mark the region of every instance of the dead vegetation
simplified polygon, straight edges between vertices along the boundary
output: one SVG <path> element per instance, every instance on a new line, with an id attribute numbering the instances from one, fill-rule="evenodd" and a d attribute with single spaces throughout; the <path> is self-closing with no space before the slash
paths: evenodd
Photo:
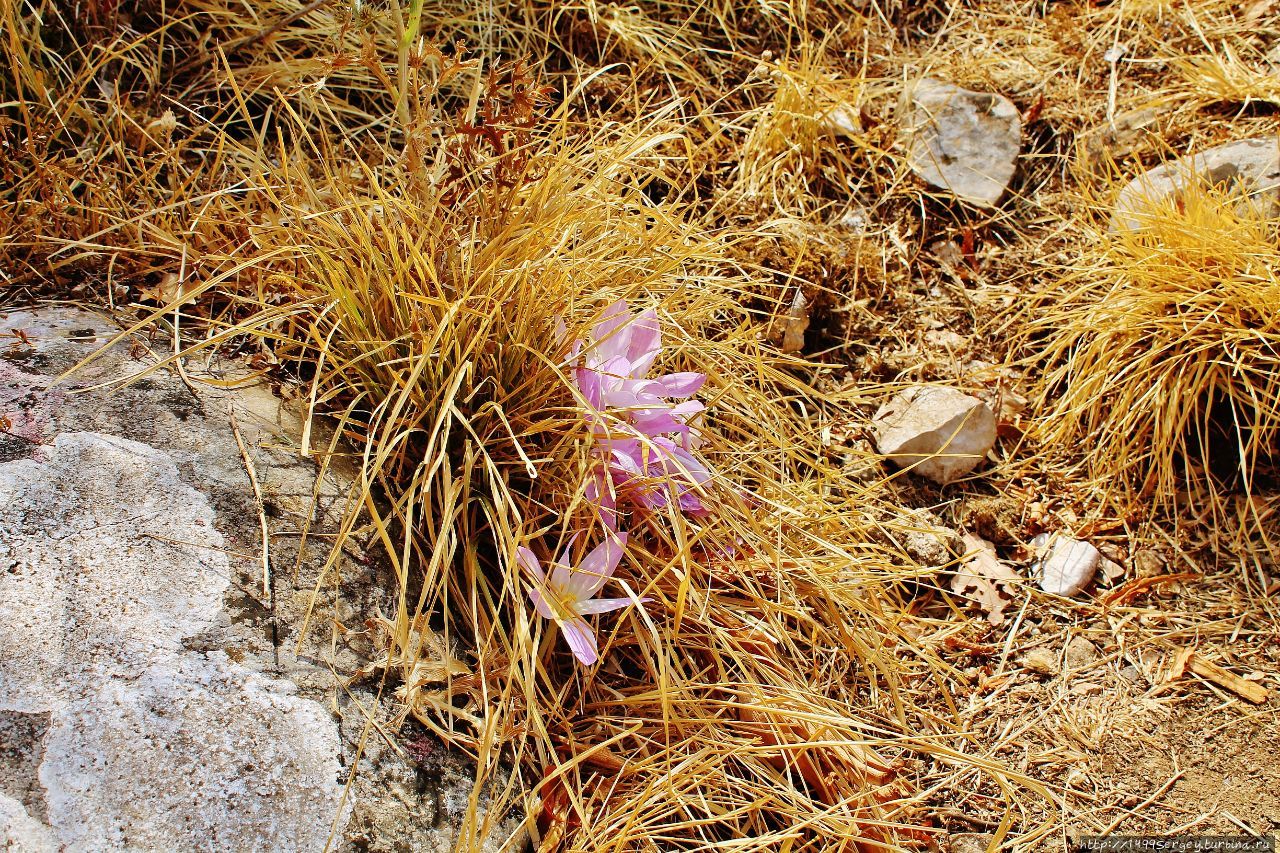
<path id="1" fill-rule="evenodd" d="M 982 830 L 988 844 L 1061 846 L 1066 832 L 1234 825 L 1221 815 L 1150 816 L 1179 784 L 1123 775 L 1116 749 L 1176 716 L 1185 678 L 1222 700 L 1212 725 L 1274 727 L 1274 698 L 1242 712 L 1240 698 L 1278 684 L 1274 587 L 1279 267 L 1275 221 L 1213 185 L 1153 211 L 1143 232 L 1107 233 L 1108 206 L 1122 183 L 1166 158 L 1229 139 L 1274 135 L 1280 8 L 1269 2 L 925 3 L 382 4 L 273 0 L 244 7 L 208 0 L 174 4 L 0 0 L 6 70 L 0 77 L 0 270 L 7 302 L 68 298 L 106 305 L 135 324 L 168 324 L 178 358 L 240 355 L 338 428 L 334 445 L 306 444 L 319 461 L 350 455 L 364 468 L 343 535 L 380 546 L 401 587 L 397 612 L 363 614 L 382 651 L 379 671 L 408 714 L 473 755 L 498 805 L 464 829 L 461 850 L 477 844 L 506 807 L 523 813 L 538 850 L 841 850 L 946 846 L 948 832 Z M 636 535 L 618 576 L 649 604 L 600 620 L 601 667 L 580 670 L 527 600 L 514 549 L 540 539 L 550 552 L 593 522 L 583 488 L 591 444 L 556 323 L 584 331 L 619 297 L 660 311 L 667 369 L 707 373 L 708 519 L 660 512 Z M 923 75 L 1011 97 L 1024 119 L 1020 172 L 998 209 L 968 207 L 911 175 L 900 130 L 903 92 Z M 995 462 L 976 478 L 943 488 L 885 474 L 869 453 L 867 416 L 896 385 L 941 380 L 985 397 L 1000 420 Z M 1025 568 L 1034 535 L 1058 530 L 1096 542 L 1116 567 L 1082 602 L 1053 599 L 1005 577 L 984 614 L 946 591 L 957 552 L 931 562 L 910 544 L 921 523 L 907 508 L 932 507 L 945 523 L 994 542 L 997 563 Z"/>

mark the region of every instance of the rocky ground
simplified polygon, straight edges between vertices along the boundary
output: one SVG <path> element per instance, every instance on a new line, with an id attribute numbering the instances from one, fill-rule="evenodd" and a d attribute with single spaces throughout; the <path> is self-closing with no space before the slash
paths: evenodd
<path id="1" fill-rule="evenodd" d="M 468 764 L 395 714 L 370 663 L 377 658 L 364 621 L 393 602 L 377 562 L 357 553 L 330 567 L 323 542 L 338 521 L 351 480 L 338 464 L 321 473 L 297 452 L 301 422 L 267 387 L 249 380 L 234 390 L 215 390 L 203 380 L 231 377 L 227 366 L 193 378 L 153 367 L 152 340 L 127 335 L 101 315 L 72 307 L 9 312 L 0 319 L 0 399 L 12 423 L 0 446 L 0 635 L 0 838 L 6 851 L 145 849 L 451 851 L 473 784 Z M 59 377 L 92 353 L 96 359 L 66 380 Z M 510 836 L 513 826 L 494 826 L 494 838 Z"/>

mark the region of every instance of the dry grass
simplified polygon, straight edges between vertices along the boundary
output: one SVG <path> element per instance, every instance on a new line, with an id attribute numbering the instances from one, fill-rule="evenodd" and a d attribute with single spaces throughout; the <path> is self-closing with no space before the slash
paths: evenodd
<path id="1" fill-rule="evenodd" d="M 1258 206 L 1227 190 L 1189 180 L 1187 189 L 1152 207 L 1138 229 L 1095 236 L 1095 252 L 1069 273 L 1063 295 L 1028 327 L 1048 365 L 1041 441 L 1056 447 L 1089 446 L 1095 450 L 1085 457 L 1092 476 L 1114 478 L 1151 506 L 1166 509 L 1186 499 L 1189 489 L 1207 492 L 1215 509 L 1229 492 L 1255 493 L 1258 477 L 1273 466 L 1280 415 L 1280 322 L 1272 308 L 1280 296 L 1280 254 L 1276 248 L 1276 221 L 1258 216 Z"/>
<path id="2" fill-rule="evenodd" d="M 921 847 L 975 808 L 999 842 L 1034 844 L 1063 828 L 1041 770 L 1071 757 L 1049 742 L 1029 765 L 1012 754 L 1027 729 L 1001 701 L 1028 612 L 1047 623 L 1059 615 L 1028 592 L 1006 637 L 981 637 L 900 541 L 892 500 L 937 506 L 974 496 L 884 482 L 855 450 L 878 382 L 941 379 L 1042 390 L 1041 410 L 1001 417 L 1006 436 L 1044 416 L 1028 442 L 1003 441 L 986 489 L 1023 507 L 1001 557 L 1040 528 L 1124 529 L 1113 499 L 1144 513 L 1191 489 L 1224 495 L 1238 477 L 1258 500 L 1214 503 L 1265 528 L 1276 512 L 1258 485 L 1277 431 L 1275 300 L 1280 297 L 1276 232 L 1209 188 L 1158 214 L 1144 233 L 1110 237 L 1094 225 L 1093 198 L 1171 149 L 1275 130 L 1260 52 L 1277 25 L 1234 3 L 792 3 L 352 4 L 273 0 L 248 7 L 206 0 L 167 5 L 0 0 L 6 68 L 0 78 L 6 173 L 0 201 L 0 266 L 10 300 L 73 292 L 168 326 L 189 355 L 234 342 L 310 404 L 308 450 L 324 465 L 345 454 L 361 464 L 342 537 L 379 545 L 401 593 L 394 613 L 371 614 L 388 688 L 420 722 L 473 754 L 497 805 L 466 828 L 464 850 L 515 806 L 546 850 L 831 850 Z M 581 489 L 592 445 L 556 322 L 581 332 L 617 298 L 658 309 L 667 343 L 662 368 L 707 372 L 708 520 L 663 513 L 639 523 L 617 578 L 649 604 L 599 619 L 602 666 L 580 669 L 529 603 L 512 555 L 520 544 L 546 554 L 593 520 Z M 928 192 L 904 169 L 894 111 L 904 82 L 925 74 L 1011 95 L 1029 118 L 1022 170 L 1005 209 L 979 220 Z M 786 309 L 798 291 L 814 308 L 804 351 L 833 365 L 783 356 L 765 342 L 757 311 Z M 1104 739 L 1105 714 L 1082 711 L 1067 721 L 1084 752 Z M 1234 447 L 1226 471 L 1204 463 L 1219 439 Z M 1032 379 L 990 365 L 1021 354 Z M 321 418 L 338 427 L 333 445 L 316 442 Z"/>

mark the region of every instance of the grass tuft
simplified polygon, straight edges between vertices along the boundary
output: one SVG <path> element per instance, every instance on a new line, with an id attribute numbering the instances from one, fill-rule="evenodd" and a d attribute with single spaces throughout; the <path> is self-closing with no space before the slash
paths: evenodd
<path id="1" fill-rule="evenodd" d="M 1233 491 L 1252 495 L 1273 466 L 1280 420 L 1280 320 L 1273 308 L 1280 296 L 1280 260 L 1275 219 L 1260 215 L 1257 205 L 1227 188 L 1189 180 L 1184 190 L 1144 212 L 1141 228 L 1095 236 L 1092 253 L 1066 272 L 1061 300 L 1043 308 L 1028 332 L 1047 364 L 1041 439 L 1048 445 L 1092 448 L 1084 458 L 1094 476 L 1114 479 L 1155 508 L 1169 509 L 1196 493 L 1207 495 L 1215 506 Z"/>

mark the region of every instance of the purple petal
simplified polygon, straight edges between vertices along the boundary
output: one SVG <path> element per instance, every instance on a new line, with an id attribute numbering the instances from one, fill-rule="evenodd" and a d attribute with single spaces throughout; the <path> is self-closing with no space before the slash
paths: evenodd
<path id="1" fill-rule="evenodd" d="M 586 556 L 566 584 L 566 590 L 571 592 L 577 601 L 584 601 L 594 596 L 613 573 L 621 559 L 628 537 L 625 532 L 615 537 L 609 536 Z"/>
<path id="2" fill-rule="evenodd" d="M 688 397 L 696 393 L 706 381 L 706 375 L 697 372 L 668 373 L 654 381 L 661 387 L 663 396 L 681 398 Z"/>
<path id="3" fill-rule="evenodd" d="M 522 546 L 518 546 L 516 550 L 517 563 L 539 581 L 545 580 L 544 574 L 539 561 L 534 553 L 526 547 Z"/>
<path id="4" fill-rule="evenodd" d="M 633 424 L 639 432 L 652 438 L 658 437 L 668 433 L 676 433 L 688 430 L 687 424 L 673 416 L 671 407 L 664 409 L 650 409 L 633 412 L 631 420 Z"/>
<path id="5" fill-rule="evenodd" d="M 706 465 L 686 449 L 666 438 L 656 438 L 654 443 L 662 452 L 654 457 L 662 462 L 665 473 L 677 473 L 699 485 L 705 484 L 711 480 L 712 476 Z"/>
<path id="6" fill-rule="evenodd" d="M 605 403 L 604 377 L 598 372 L 589 368 L 576 368 L 574 372 L 576 383 L 580 391 L 590 407 L 597 410 L 602 409 Z"/>
<path id="7" fill-rule="evenodd" d="M 611 478 L 603 467 L 597 467 L 590 477 L 584 489 L 584 498 L 590 503 L 594 504 L 603 527 L 611 533 L 617 534 L 618 522 L 616 508 L 616 494 L 614 485 Z"/>
<path id="8" fill-rule="evenodd" d="M 559 624 L 563 635 L 574 655 L 584 666 L 592 666 L 598 659 L 598 654 L 595 635 L 592 629 L 581 617 Z"/>
<path id="9" fill-rule="evenodd" d="M 573 572 L 570 566 L 571 553 L 581 533 L 574 533 L 567 544 L 558 561 L 554 564 L 550 574 L 550 584 L 562 590 L 567 588 L 570 583 Z"/>
<path id="10" fill-rule="evenodd" d="M 631 316 L 629 305 L 626 300 L 618 300 L 605 308 L 600 319 L 593 328 L 593 338 L 596 344 L 611 336 L 613 332 L 623 326 Z"/>
<path id="11" fill-rule="evenodd" d="M 625 598 L 593 599 L 582 603 L 575 608 L 580 615 L 602 614 L 625 608 L 633 604 L 642 604 L 652 600 L 646 597 L 641 599 Z"/>
<path id="12" fill-rule="evenodd" d="M 529 588 L 528 593 L 529 597 L 534 605 L 536 610 L 541 617 L 548 619 L 554 619 L 554 613 L 549 603 L 541 592 L 535 588 Z"/>

